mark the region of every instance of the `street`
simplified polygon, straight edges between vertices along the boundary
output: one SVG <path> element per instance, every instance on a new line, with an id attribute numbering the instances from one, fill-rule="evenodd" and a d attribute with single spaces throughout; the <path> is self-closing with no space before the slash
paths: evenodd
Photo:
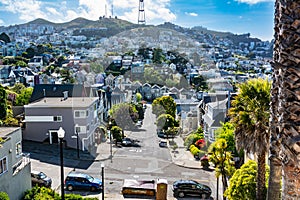
<path id="1" fill-rule="evenodd" d="M 100 161 L 91 162 L 79 160 L 65 159 L 65 169 L 64 167 L 65 176 L 75 168 L 75 170 L 89 174 L 95 177 L 101 178 L 101 163 L 104 163 L 104 176 L 105 178 L 104 191 L 106 199 L 119 199 L 124 197 L 120 194 L 124 178 L 125 179 L 144 179 L 149 180 L 166 179 L 168 182 L 168 199 L 174 199 L 172 191 L 172 185 L 175 180 L 186 179 L 192 179 L 209 186 L 212 190 L 212 197 L 215 197 L 216 192 L 215 185 L 216 179 L 213 172 L 200 169 L 192 169 L 180 166 L 178 166 L 172 162 L 172 157 L 169 149 L 159 147 L 159 138 L 156 133 L 155 117 L 152 113 L 151 106 L 148 105 L 145 114 L 145 118 L 142 125 L 138 130 L 132 131 L 125 131 L 126 136 L 139 141 L 138 146 L 130 147 L 117 147 L 113 145 L 114 153 L 112 159 L 108 159 Z M 32 170 L 39 170 L 44 172 L 52 178 L 53 182 L 52 188 L 60 192 L 60 171 L 59 158 L 58 156 L 54 158 L 50 156 L 42 161 L 32 158 Z M 101 200 L 101 192 L 97 193 L 78 191 L 72 191 L 73 193 L 77 193 L 86 196 L 97 196 Z"/>

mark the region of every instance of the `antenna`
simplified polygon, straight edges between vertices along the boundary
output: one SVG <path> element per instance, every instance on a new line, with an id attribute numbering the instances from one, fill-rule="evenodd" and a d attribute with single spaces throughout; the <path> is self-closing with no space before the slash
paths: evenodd
<path id="1" fill-rule="evenodd" d="M 114 16 L 113 7 L 113 0 L 111 6 L 111 10 L 112 18 Z"/>
<path id="2" fill-rule="evenodd" d="M 147 23 L 145 21 L 145 15 L 144 4 L 144 0 L 139 0 L 139 5 L 138 20 L 138 24 L 143 24 Z"/>

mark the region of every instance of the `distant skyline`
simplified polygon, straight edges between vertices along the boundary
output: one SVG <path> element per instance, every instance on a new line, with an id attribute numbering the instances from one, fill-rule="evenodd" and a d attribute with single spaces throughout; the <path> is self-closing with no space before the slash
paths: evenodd
<path id="1" fill-rule="evenodd" d="M 252 37 L 256 37 L 262 40 L 273 40 L 274 14 L 274 4 L 275 0 L 144 0 L 145 17 L 147 25 L 157 25 L 166 22 L 170 22 L 183 27 L 188 27 L 201 26 L 210 30 L 229 32 L 236 34 L 250 33 Z M 112 17 L 116 16 L 120 19 L 126 20 L 136 24 L 138 20 L 138 10 L 140 0 L 42 0 L 0 0 L 0 26 L 6 26 L 26 23 L 38 18 L 42 18 L 52 22 L 58 23 L 70 21 L 78 17 L 82 17 L 92 20 L 97 20 L 101 16 Z"/>

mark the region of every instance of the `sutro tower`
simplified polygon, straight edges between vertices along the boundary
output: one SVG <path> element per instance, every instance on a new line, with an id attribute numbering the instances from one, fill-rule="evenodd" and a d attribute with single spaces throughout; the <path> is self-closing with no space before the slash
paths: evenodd
<path id="1" fill-rule="evenodd" d="M 144 4 L 144 0 L 139 0 L 139 7 L 138 20 L 138 24 L 143 24 L 147 23 L 145 21 L 145 15 Z"/>

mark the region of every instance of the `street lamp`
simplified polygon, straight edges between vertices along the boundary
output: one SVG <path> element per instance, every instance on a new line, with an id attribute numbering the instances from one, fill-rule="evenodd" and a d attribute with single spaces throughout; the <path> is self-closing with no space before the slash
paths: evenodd
<path id="1" fill-rule="evenodd" d="M 104 200 L 104 163 L 101 163 L 101 167 L 102 171 L 101 169 L 102 183 L 102 200 Z"/>
<path id="2" fill-rule="evenodd" d="M 61 172 L 61 194 L 62 200 L 66 199 L 64 197 L 64 173 L 63 158 L 63 140 L 65 133 L 64 129 L 61 126 L 57 132 L 58 136 L 58 137 L 60 140 L 60 156 Z"/>
<path id="3" fill-rule="evenodd" d="M 107 129 L 108 135 L 109 133 L 110 143 L 110 152 L 111 164 L 112 162 L 112 138 L 110 129 L 111 127 L 111 122 L 109 119 L 109 124 Z"/>

